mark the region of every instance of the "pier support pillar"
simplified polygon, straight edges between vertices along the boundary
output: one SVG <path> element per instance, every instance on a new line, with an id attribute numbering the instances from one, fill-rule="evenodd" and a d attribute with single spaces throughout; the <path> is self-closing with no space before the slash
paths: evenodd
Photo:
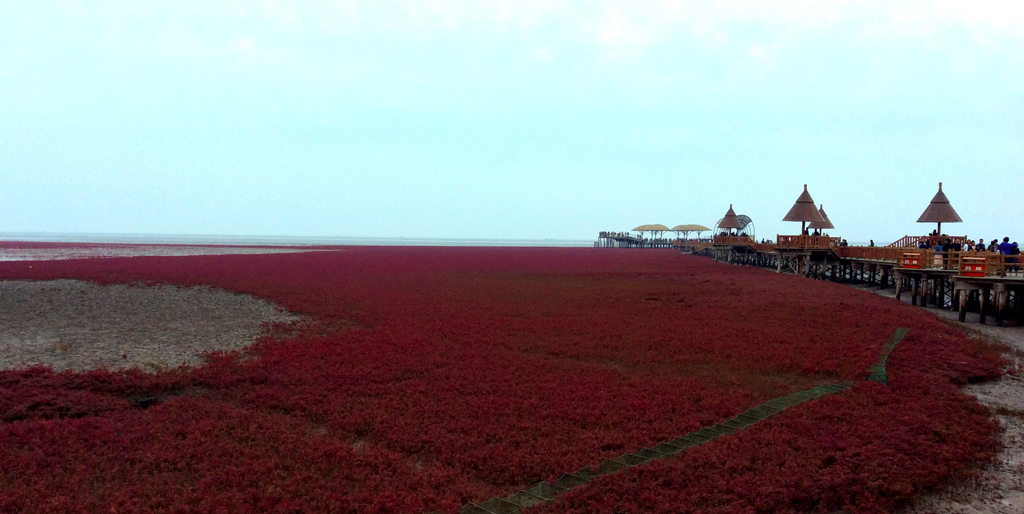
<path id="1" fill-rule="evenodd" d="M 1009 291 L 995 289 L 993 292 L 994 296 L 996 310 L 995 314 L 996 318 L 996 326 L 1002 327 L 1004 322 L 1005 310 L 1007 306 L 1009 297 Z"/>
<path id="2" fill-rule="evenodd" d="M 988 308 L 989 299 L 988 301 L 988 291 L 984 289 L 979 290 L 980 300 L 980 313 L 979 324 L 985 324 L 986 320 L 986 311 Z"/>
<path id="3" fill-rule="evenodd" d="M 959 295 L 959 308 L 958 319 L 960 322 L 964 322 L 966 318 L 968 300 L 970 295 L 968 290 L 962 289 L 958 289 L 954 296 Z"/>

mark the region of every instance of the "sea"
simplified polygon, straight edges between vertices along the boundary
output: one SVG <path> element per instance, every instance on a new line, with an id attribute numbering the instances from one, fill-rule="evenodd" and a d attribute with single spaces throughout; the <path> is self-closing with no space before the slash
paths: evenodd
<path id="1" fill-rule="evenodd" d="M 573 239 L 546 239 L 430 238 L 362 237 L 274 236 L 226 235 L 146 234 L 70 233 L 16 233 L 0 233 L 0 241 L 75 243 L 97 243 L 151 245 L 219 245 L 244 246 L 313 246 L 330 245 L 353 246 L 452 246 L 475 247 L 593 247 L 595 240 Z"/>

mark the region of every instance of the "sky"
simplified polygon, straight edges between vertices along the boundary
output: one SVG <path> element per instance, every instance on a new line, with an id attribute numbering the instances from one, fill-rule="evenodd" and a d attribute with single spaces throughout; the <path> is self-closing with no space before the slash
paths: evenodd
<path id="1" fill-rule="evenodd" d="M 99 233 L 544 239 L 594 239 L 601 230 L 625 231 L 646 223 L 714 225 L 730 207 L 752 218 L 759 239 L 799 232 L 797 224 L 781 221 L 805 185 L 836 226 L 830 235 L 885 244 L 935 227 L 915 223 L 943 181 L 943 190 L 965 223 L 942 226 L 950 234 L 1024 241 L 1024 2 L 948 1 L 651 1 L 467 0 L 290 2 L 262 0 L 0 2 L 0 233 Z"/>

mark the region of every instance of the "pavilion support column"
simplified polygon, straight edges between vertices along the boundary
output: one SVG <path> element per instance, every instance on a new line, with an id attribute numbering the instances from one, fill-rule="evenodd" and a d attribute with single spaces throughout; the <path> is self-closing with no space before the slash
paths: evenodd
<path id="1" fill-rule="evenodd" d="M 886 267 L 882 267 L 881 284 L 881 288 L 886 289 L 888 286 L 889 276 L 889 272 L 890 268 Z"/>
<path id="2" fill-rule="evenodd" d="M 918 299 L 920 284 L 920 280 L 917 276 L 913 278 L 912 293 L 912 305 L 916 306 L 918 303 Z"/>

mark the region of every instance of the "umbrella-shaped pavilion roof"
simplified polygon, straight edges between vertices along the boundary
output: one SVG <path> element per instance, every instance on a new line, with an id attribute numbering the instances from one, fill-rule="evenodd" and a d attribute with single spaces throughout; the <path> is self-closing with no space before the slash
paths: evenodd
<path id="1" fill-rule="evenodd" d="M 649 224 L 645 225 L 642 225 L 633 229 L 633 231 L 667 231 L 671 230 L 667 226 L 660 224 Z"/>
<path id="2" fill-rule="evenodd" d="M 940 223 L 951 222 L 962 222 L 962 220 L 953 208 L 942 190 L 942 183 L 940 182 L 938 191 L 933 198 L 928 206 L 916 222 L 922 223 L 927 222 L 936 222 Z"/>
<path id="3" fill-rule="evenodd" d="M 698 231 L 696 232 L 705 231 L 710 231 L 711 229 L 702 225 L 696 224 L 686 224 L 684 225 L 678 225 L 671 228 L 670 230 L 680 232 Z"/>
<path id="4" fill-rule="evenodd" d="M 783 221 L 810 222 L 824 222 L 824 219 L 818 209 L 814 207 L 815 203 L 809 194 L 805 183 L 804 190 L 792 207 L 783 219 Z"/>
<path id="5" fill-rule="evenodd" d="M 819 207 L 819 213 L 824 220 L 821 222 L 811 222 L 808 226 L 808 228 L 817 229 L 835 229 L 834 225 L 832 224 L 824 210 L 823 211 L 823 205 Z"/>
<path id="6" fill-rule="evenodd" d="M 730 206 L 726 214 L 719 224 L 718 223 L 718 228 L 731 229 L 742 229 L 743 225 L 739 220 L 733 209 L 732 204 Z"/>

